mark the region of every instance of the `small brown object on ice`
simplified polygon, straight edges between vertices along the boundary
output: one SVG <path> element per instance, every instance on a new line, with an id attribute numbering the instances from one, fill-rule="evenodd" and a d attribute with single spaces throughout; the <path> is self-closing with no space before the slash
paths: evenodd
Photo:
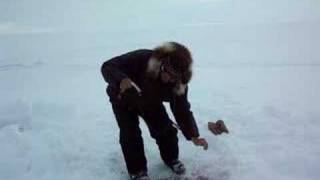
<path id="1" fill-rule="evenodd" d="M 229 131 L 226 126 L 225 124 L 222 120 L 218 120 L 216 123 L 212 122 L 208 122 L 208 127 L 211 132 L 215 135 L 219 135 L 223 133 L 224 132 L 228 134 L 229 132 Z"/>

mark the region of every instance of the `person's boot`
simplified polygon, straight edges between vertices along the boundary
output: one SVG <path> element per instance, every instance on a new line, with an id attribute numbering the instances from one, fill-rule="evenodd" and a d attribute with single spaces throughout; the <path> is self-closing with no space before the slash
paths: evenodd
<path id="1" fill-rule="evenodd" d="M 186 170 L 186 169 L 183 163 L 179 160 L 175 160 L 173 161 L 169 164 L 167 164 L 170 169 L 176 174 L 180 175 L 185 174 Z"/>
<path id="2" fill-rule="evenodd" d="M 142 171 L 136 174 L 130 174 L 130 176 L 131 180 L 150 180 L 150 179 L 146 171 Z"/>

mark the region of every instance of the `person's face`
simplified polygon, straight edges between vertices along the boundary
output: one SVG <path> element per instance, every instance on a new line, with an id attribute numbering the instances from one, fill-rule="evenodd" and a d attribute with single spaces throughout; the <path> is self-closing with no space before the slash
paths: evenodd
<path id="1" fill-rule="evenodd" d="M 165 83 L 175 83 L 179 78 L 178 74 L 169 66 L 165 65 L 162 65 L 161 68 L 160 74 L 162 82 Z"/>
<path id="2" fill-rule="evenodd" d="M 167 83 L 173 83 L 177 80 L 168 73 L 166 72 L 161 72 L 161 74 L 160 74 L 162 82 Z"/>

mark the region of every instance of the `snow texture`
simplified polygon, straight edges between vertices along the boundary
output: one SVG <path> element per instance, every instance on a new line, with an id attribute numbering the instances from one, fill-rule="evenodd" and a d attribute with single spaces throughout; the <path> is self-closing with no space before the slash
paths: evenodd
<path id="1" fill-rule="evenodd" d="M 186 0 L 164 1 L 107 1 L 72 1 L 68 2 L 56 1 L 45 4 L 37 0 L 19 2 L 9 1 L 0 3 L 0 176 L 0 180 L 54 180 L 58 179 L 73 180 L 128 179 L 118 139 L 119 132 L 105 91 L 106 85 L 100 73 L 100 66 L 105 60 L 121 53 L 140 48 L 152 48 L 165 41 L 178 41 L 190 47 L 195 60 L 193 78 L 190 85 L 189 96 L 191 106 L 197 121 L 201 136 L 207 138 L 210 148 L 206 151 L 194 146 L 179 133 L 180 156 L 188 171 L 186 177 L 190 179 L 233 180 L 271 180 L 317 180 L 320 175 L 318 168 L 320 157 L 320 100 L 320 53 L 318 49 L 320 45 L 320 4 L 316 1 L 283 0 L 279 1 Z M 172 176 L 170 170 L 163 165 L 155 142 L 150 136 L 145 124 L 141 121 L 149 172 L 151 179 L 164 179 Z M 215 136 L 207 129 L 207 122 L 223 119 L 231 132 L 227 135 Z"/>

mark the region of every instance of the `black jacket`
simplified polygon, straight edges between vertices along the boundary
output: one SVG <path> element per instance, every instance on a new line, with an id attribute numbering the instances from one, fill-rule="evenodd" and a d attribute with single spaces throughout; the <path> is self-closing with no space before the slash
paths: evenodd
<path id="1" fill-rule="evenodd" d="M 130 52 L 113 58 L 103 63 L 101 70 L 104 79 L 109 85 L 107 89 L 107 92 L 110 98 L 111 103 L 123 103 L 122 100 L 117 97 L 119 93 L 119 88 L 121 80 L 125 78 L 129 78 L 141 88 L 142 92 L 141 96 L 134 98 L 133 106 L 139 106 L 135 107 L 143 110 L 148 109 L 152 110 L 152 108 L 164 102 L 170 102 L 170 107 L 179 126 L 187 140 L 189 140 L 193 137 L 198 137 L 199 133 L 193 114 L 190 109 L 190 104 L 187 98 L 187 88 L 185 94 L 181 95 L 177 95 L 173 92 L 174 84 L 168 83 L 163 83 L 158 79 L 148 78 L 146 73 L 149 59 L 154 51 L 143 49 Z"/>

